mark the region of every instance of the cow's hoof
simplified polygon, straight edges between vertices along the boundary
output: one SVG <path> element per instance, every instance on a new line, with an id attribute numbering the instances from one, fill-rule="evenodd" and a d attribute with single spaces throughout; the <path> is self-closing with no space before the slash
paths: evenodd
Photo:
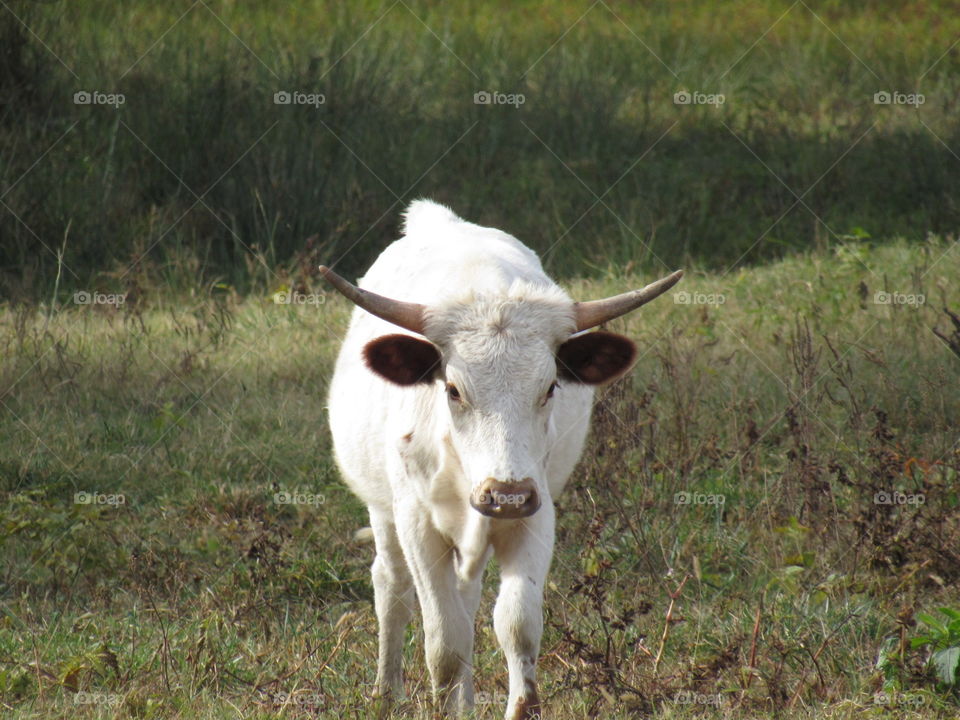
<path id="1" fill-rule="evenodd" d="M 371 707 L 373 711 L 373 716 L 379 720 L 386 720 L 391 714 L 393 710 L 397 696 L 390 688 L 386 688 L 376 687 L 371 695 Z"/>
<path id="2" fill-rule="evenodd" d="M 529 688 L 526 695 L 520 698 L 514 707 L 512 713 L 507 714 L 507 720 L 542 720 L 541 708 L 538 696 L 535 688 Z"/>

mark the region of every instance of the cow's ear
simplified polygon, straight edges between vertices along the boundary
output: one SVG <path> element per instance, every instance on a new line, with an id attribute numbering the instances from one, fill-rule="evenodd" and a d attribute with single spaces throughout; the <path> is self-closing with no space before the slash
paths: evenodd
<path id="1" fill-rule="evenodd" d="M 560 377 L 577 382 L 593 385 L 607 383 L 625 374 L 633 364 L 636 356 L 636 347 L 630 339 L 620 335 L 603 331 L 597 331 L 571 338 L 562 344 L 557 351 L 557 364 Z"/>
<path id="2" fill-rule="evenodd" d="M 364 347 L 363 354 L 367 366 L 374 372 L 383 378 L 398 385 L 404 386 L 431 382 L 440 366 L 440 354 L 438 348 L 428 341 L 403 334 L 391 334 L 372 340 Z"/>

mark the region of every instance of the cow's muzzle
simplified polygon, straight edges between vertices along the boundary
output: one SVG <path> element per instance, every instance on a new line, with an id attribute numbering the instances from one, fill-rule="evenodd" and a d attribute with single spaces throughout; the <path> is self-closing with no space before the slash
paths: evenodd
<path id="1" fill-rule="evenodd" d="M 518 481 L 507 482 L 488 477 L 471 495 L 470 502 L 472 507 L 485 516 L 500 519 L 513 519 L 529 517 L 539 509 L 541 502 L 534 480 L 528 477 Z"/>

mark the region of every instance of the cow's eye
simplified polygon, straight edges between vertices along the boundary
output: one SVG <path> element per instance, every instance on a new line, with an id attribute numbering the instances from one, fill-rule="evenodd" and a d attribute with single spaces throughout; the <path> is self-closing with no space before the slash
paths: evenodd
<path id="1" fill-rule="evenodd" d="M 555 391 L 558 387 L 558 384 L 555 380 L 549 387 L 544 398 L 544 404 L 548 400 L 553 397 Z"/>
<path id="2" fill-rule="evenodd" d="M 456 386 L 451 383 L 447 383 L 446 387 L 447 393 L 450 399 L 458 402 L 462 399 L 459 391 Z"/>

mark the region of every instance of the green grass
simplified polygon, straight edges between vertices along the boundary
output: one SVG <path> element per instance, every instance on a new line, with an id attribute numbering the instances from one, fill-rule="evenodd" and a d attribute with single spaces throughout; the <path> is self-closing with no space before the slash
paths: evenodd
<path id="1" fill-rule="evenodd" d="M 932 238 L 922 243 L 850 244 L 728 274 L 690 269 L 681 290 L 725 302 L 711 305 L 682 304 L 673 293 L 614 326 L 637 340 L 642 355 L 630 378 L 601 392 L 589 448 L 559 503 L 558 547 L 547 591 L 541 681 L 548 717 L 562 720 L 590 717 L 808 717 L 956 717 L 957 691 L 938 685 L 922 648 L 911 648 L 916 613 L 960 607 L 958 477 L 959 357 L 947 344 L 960 341 L 942 308 L 959 307 L 957 244 Z M 140 294 L 121 307 L 7 304 L 0 311 L 0 402 L 0 704 L 8 718 L 219 718 L 370 717 L 377 635 L 368 571 L 373 549 L 352 539 L 366 523 L 364 508 L 341 484 L 332 461 L 324 404 L 330 369 L 349 314 L 345 302 L 316 286 L 317 306 L 276 305 L 266 290 L 241 296 L 227 287 L 172 291 L 160 280 L 138 275 Z M 478 622 L 476 666 L 480 718 L 500 717 L 507 675 L 489 620 L 497 574 L 492 567 Z M 417 622 L 406 645 L 407 700 L 396 716 L 432 716 Z M 577 297 L 594 297 L 642 284 L 648 278 L 626 271 L 567 284 Z M 924 505 L 877 506 L 875 492 L 925 493 Z M 682 492 L 724 495 L 723 505 L 677 505 L 673 497 Z M 883 305 L 873 301 L 878 291 L 925 297 L 922 305 Z M 314 505 L 278 504 L 273 495 L 287 490 L 314 495 Z M 122 504 L 77 504 L 80 491 L 124 497 Z M 874 666 L 882 647 L 891 659 L 883 672 Z M 883 688 L 894 698 L 888 706 L 875 701 Z"/>
<path id="2" fill-rule="evenodd" d="M 12 718 L 370 718 L 377 636 L 368 571 L 373 549 L 352 537 L 366 522 L 365 510 L 337 478 L 323 404 L 349 308 L 316 279 L 320 261 L 358 275 L 398 232 L 399 210 L 418 195 L 442 200 L 470 220 L 506 229 L 535 249 L 578 298 L 613 294 L 681 265 L 689 270 L 678 292 L 613 325 L 637 340 L 642 354 L 632 375 L 601 393 L 589 447 L 559 505 L 558 547 L 547 593 L 541 677 L 548 718 L 592 717 L 956 717 L 958 690 L 939 683 L 915 620 L 960 607 L 960 436 L 960 330 L 957 252 L 959 15 L 953 2 L 558 3 L 303 2 L 287 5 L 246 0 L 175 3 L 7 0 L 0 8 L 0 537 L 0 708 Z M 499 717 L 507 672 L 489 623 L 495 566 L 477 623 L 478 718 Z M 408 695 L 396 716 L 432 716 L 417 623 L 406 647 Z M 924 93 L 920 107 L 875 105 L 880 90 Z M 74 104 L 80 90 L 124 94 L 121 108 Z M 318 108 L 273 104 L 281 90 L 325 94 Z M 474 104 L 481 90 L 524 94 L 520 108 Z M 674 92 L 723 93 L 720 107 L 676 105 Z M 124 293 L 122 307 L 77 303 L 75 292 Z M 313 295 L 317 305 L 277 305 L 272 294 L 289 289 Z M 877 505 L 878 492 L 924 496 L 923 504 Z M 723 498 L 722 504 L 678 505 L 683 492 Z M 308 494 L 313 504 L 279 504 L 282 492 Z M 77 493 L 99 493 L 113 504 L 78 504 Z"/>
<path id="3" fill-rule="evenodd" d="M 959 55 L 951 49 L 960 29 L 955 3 L 736 2 L 732 3 L 464 3 L 455 12 L 440 3 L 299 2 L 291 8 L 250 0 L 168 3 L 10 0 L 0 11 L 0 235 L 1 290 L 6 297 L 49 298 L 63 253 L 61 288 L 121 288 L 125 271 L 139 261 L 164 265 L 193 251 L 199 276 L 251 288 L 264 266 L 295 265 L 306 243 L 350 274 L 358 274 L 396 233 L 399 208 L 421 194 L 448 202 L 466 217 L 508 230 L 542 253 L 553 273 L 572 278 L 626 265 L 657 270 L 694 261 L 716 270 L 780 257 L 792 250 L 840 244 L 851 235 L 922 241 L 929 231 L 946 236 L 957 228 Z M 273 105 L 275 91 L 323 92 L 327 101 L 318 108 Z M 72 103 L 77 90 L 124 93 L 121 109 Z M 877 91 L 923 92 L 927 101 L 919 107 L 874 105 Z M 681 89 L 726 95 L 721 107 L 675 105 L 672 96 Z M 478 90 L 524 94 L 522 107 L 474 105 Z"/>

